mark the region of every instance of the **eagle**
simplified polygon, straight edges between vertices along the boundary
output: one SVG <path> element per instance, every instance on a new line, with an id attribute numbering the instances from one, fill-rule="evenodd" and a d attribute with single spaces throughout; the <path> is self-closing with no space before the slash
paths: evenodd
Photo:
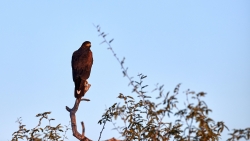
<path id="1" fill-rule="evenodd" d="M 93 62 L 93 58 L 91 50 L 90 51 L 91 46 L 91 42 L 89 41 L 85 41 L 78 50 L 74 51 L 72 57 L 72 61 L 71 61 L 73 80 L 75 85 L 74 94 L 75 98 L 81 98 L 85 93 L 85 86 L 88 84 L 87 79 L 88 79 L 90 75 Z"/>

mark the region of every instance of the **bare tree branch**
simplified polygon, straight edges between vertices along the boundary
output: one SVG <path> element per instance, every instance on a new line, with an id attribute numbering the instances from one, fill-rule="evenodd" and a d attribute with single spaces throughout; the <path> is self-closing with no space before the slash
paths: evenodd
<path id="1" fill-rule="evenodd" d="M 81 101 L 89 101 L 89 99 L 81 99 L 81 97 L 79 98 L 77 98 L 75 102 L 74 106 L 71 110 L 67 105 L 66 107 L 66 109 L 69 113 L 70 111 L 71 124 L 73 135 L 74 136 L 79 140 L 82 141 L 92 141 L 92 140 L 86 137 L 85 134 L 85 127 L 83 122 L 81 122 L 82 128 L 82 134 L 80 134 L 77 130 L 76 117 L 75 113 L 77 112 L 79 105 Z M 91 85 L 89 84 L 88 84 L 85 89 L 84 94 L 87 92 Z"/>

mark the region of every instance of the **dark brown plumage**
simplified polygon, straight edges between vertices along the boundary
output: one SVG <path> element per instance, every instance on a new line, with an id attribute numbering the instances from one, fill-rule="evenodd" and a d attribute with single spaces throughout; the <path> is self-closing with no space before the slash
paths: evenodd
<path id="1" fill-rule="evenodd" d="M 75 85 L 74 94 L 75 98 L 78 98 L 84 96 L 84 90 L 87 79 L 89 78 L 93 62 L 93 60 L 92 53 L 90 49 L 91 45 L 91 42 L 87 41 L 85 41 L 80 48 L 73 53 L 71 62 L 73 79 Z"/>

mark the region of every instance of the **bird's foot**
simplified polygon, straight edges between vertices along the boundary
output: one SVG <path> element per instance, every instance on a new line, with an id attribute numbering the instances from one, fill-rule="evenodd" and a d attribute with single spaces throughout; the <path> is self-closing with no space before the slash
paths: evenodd
<path id="1" fill-rule="evenodd" d="M 91 85 L 91 83 L 90 85 L 86 79 L 84 86 L 85 86 L 85 91 L 88 91 Z"/>
<path id="2" fill-rule="evenodd" d="M 92 84 L 87 84 L 85 87 L 85 91 L 88 91 L 91 85 Z"/>
<path id="3" fill-rule="evenodd" d="M 86 78 L 85 85 L 85 87 L 88 86 L 88 82 Z"/>

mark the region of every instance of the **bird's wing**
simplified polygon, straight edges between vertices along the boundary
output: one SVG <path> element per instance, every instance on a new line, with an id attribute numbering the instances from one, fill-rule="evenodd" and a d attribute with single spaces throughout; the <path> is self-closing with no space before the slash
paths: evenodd
<path id="1" fill-rule="evenodd" d="M 87 56 L 86 67 L 86 71 L 91 71 L 92 66 L 93 62 L 92 52 L 90 51 L 89 51 Z"/>
<path id="2" fill-rule="evenodd" d="M 71 65 L 72 67 L 72 72 L 73 80 L 77 79 L 76 78 L 77 72 L 76 63 L 77 65 L 77 51 L 75 51 L 72 55 Z"/>
<path id="3" fill-rule="evenodd" d="M 72 67 L 73 79 L 74 81 L 77 77 L 81 77 L 83 79 L 88 79 L 90 75 L 92 64 L 93 63 L 92 52 L 90 51 L 85 52 L 81 52 L 75 51 L 72 56 L 72 63 L 71 61 Z"/>

